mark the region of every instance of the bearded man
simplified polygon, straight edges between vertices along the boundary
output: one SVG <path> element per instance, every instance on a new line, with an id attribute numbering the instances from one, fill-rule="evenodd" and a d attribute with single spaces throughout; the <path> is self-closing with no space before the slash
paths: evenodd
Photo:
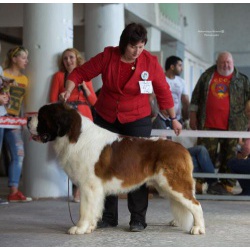
<path id="1" fill-rule="evenodd" d="M 246 103 L 250 98 L 250 85 L 248 77 L 238 71 L 234 66 L 232 54 L 228 52 L 220 52 L 217 58 L 216 65 L 209 68 L 202 74 L 198 81 L 192 94 L 190 106 L 190 127 L 194 130 L 198 129 L 200 130 L 245 131 L 247 127 L 248 121 L 244 113 Z M 220 144 L 220 156 L 218 168 L 220 173 L 226 173 L 230 172 L 227 166 L 227 161 L 231 158 L 235 156 L 235 148 L 237 143 L 237 139 L 217 138 L 198 138 L 197 145 L 204 145 L 208 150 L 213 163 L 216 164 L 216 162 L 218 151 L 218 147 Z M 229 192 L 235 183 L 233 180 L 222 180 L 224 186 Z"/>

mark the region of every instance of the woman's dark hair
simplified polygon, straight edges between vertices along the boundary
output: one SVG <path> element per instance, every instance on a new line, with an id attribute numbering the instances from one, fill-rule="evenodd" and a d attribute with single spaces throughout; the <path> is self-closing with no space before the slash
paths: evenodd
<path id="1" fill-rule="evenodd" d="M 146 28 L 143 25 L 135 23 L 131 23 L 127 25 L 123 31 L 120 37 L 119 48 L 122 55 L 125 53 L 126 48 L 128 44 L 136 45 L 139 42 L 144 42 L 146 45 L 147 41 L 147 32 Z"/>

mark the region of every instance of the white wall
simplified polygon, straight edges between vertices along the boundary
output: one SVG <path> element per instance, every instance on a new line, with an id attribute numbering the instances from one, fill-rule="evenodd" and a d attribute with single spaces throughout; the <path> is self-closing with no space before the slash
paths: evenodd
<path id="1" fill-rule="evenodd" d="M 186 17 L 187 25 L 183 29 L 183 34 L 182 41 L 186 46 L 186 50 L 201 60 L 207 63 L 212 63 L 214 60 L 214 36 L 207 36 L 200 31 L 214 31 L 214 9 L 212 3 L 181 3 L 180 5 L 182 17 Z"/>
<path id="2" fill-rule="evenodd" d="M 215 22 L 215 27 L 218 29 L 222 29 L 225 31 L 224 34 L 215 39 L 215 54 L 221 51 L 225 51 L 226 50 L 230 51 L 233 55 L 236 66 L 250 66 L 250 3 L 238 3 L 236 4 L 215 4 L 215 16 L 214 14 Z"/>
<path id="3" fill-rule="evenodd" d="M 190 99 L 194 88 L 200 76 L 207 68 L 211 66 L 210 64 L 204 62 L 196 57 L 190 53 L 186 51 L 185 50 L 184 63 L 184 78 L 186 82 L 188 91 L 189 91 L 189 95 Z"/>

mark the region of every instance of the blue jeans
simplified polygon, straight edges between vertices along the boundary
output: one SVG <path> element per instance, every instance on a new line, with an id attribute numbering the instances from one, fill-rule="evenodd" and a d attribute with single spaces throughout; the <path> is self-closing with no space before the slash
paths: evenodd
<path id="1" fill-rule="evenodd" d="M 229 160 L 227 165 L 231 170 L 232 173 L 241 174 L 250 174 L 250 158 L 245 159 L 241 159 L 233 158 Z M 250 179 L 238 179 L 239 183 L 242 189 L 242 194 L 246 195 L 250 195 Z"/>
<path id="2" fill-rule="evenodd" d="M 194 168 L 193 172 L 208 173 L 215 173 L 214 168 L 214 166 L 212 162 L 208 152 L 206 148 L 205 147 L 201 145 L 199 145 L 189 148 L 188 149 L 189 152 L 192 157 Z M 209 185 L 210 184 L 216 181 L 216 179 L 212 178 L 207 178 L 206 181 Z"/>
<path id="3" fill-rule="evenodd" d="M 24 155 L 24 147 L 22 135 L 22 131 L 19 129 L 6 129 L 0 128 L 0 149 L 2 149 L 2 144 L 4 140 L 10 154 L 11 159 L 10 164 L 8 169 L 9 177 L 8 186 L 11 187 L 18 187 L 23 163 Z"/>
<path id="4" fill-rule="evenodd" d="M 2 151 L 3 135 L 4 135 L 4 128 L 0 128 L 0 150 Z M 2 155 L 2 152 L 1 153 Z"/>

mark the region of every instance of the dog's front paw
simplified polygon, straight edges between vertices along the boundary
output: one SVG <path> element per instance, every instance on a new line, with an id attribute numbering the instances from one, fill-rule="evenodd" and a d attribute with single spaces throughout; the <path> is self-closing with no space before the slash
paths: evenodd
<path id="1" fill-rule="evenodd" d="M 197 226 L 193 226 L 190 232 L 193 236 L 194 235 L 205 234 L 205 228 L 203 227 Z"/>
<path id="2" fill-rule="evenodd" d="M 87 231 L 83 229 L 83 228 L 75 226 L 74 226 L 72 227 L 68 230 L 68 234 L 73 235 L 77 234 L 78 235 L 83 234 Z"/>
<path id="3" fill-rule="evenodd" d="M 90 225 L 88 229 L 87 228 L 86 233 L 91 233 L 95 230 L 96 226 L 93 224 L 94 225 Z"/>

